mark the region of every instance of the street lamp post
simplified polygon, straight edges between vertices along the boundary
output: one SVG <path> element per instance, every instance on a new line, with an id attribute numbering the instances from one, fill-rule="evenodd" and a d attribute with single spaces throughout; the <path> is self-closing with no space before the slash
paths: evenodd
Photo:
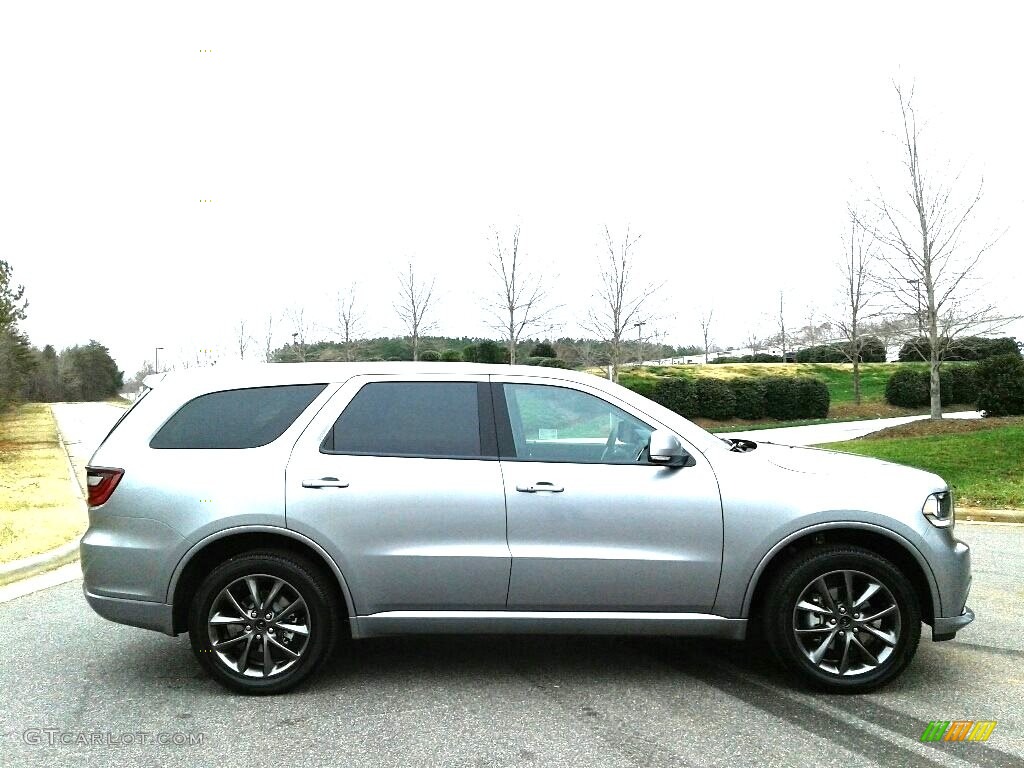
<path id="1" fill-rule="evenodd" d="M 165 348 L 160 347 L 155 347 L 154 373 L 159 373 L 159 352 Z"/>
<path id="2" fill-rule="evenodd" d="M 639 321 L 633 324 L 637 328 L 638 336 L 638 366 L 642 365 L 643 361 L 642 336 L 641 337 L 642 328 L 646 323 L 646 321 Z"/>

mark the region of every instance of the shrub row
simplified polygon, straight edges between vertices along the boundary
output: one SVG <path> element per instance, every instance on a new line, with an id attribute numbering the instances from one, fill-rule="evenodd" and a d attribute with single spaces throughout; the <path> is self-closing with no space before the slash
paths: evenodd
<path id="1" fill-rule="evenodd" d="M 847 353 L 848 344 L 828 344 L 807 347 L 798 351 L 796 355 L 796 362 L 821 363 L 843 363 L 850 362 L 852 355 Z M 860 355 L 861 362 L 886 362 L 886 347 L 881 340 L 873 336 L 863 337 Z"/>
<path id="2" fill-rule="evenodd" d="M 773 355 L 765 353 L 755 353 L 755 354 L 731 357 L 725 356 L 710 360 L 709 362 L 715 364 L 748 363 L 779 363 L 783 362 L 783 358 L 778 355 Z"/>
<path id="3" fill-rule="evenodd" d="M 1024 415 L 1024 360 L 1018 355 L 1009 354 L 990 358 L 977 363 L 976 378 L 978 390 L 977 406 L 986 417 L 997 416 Z"/>
<path id="4" fill-rule="evenodd" d="M 930 405 L 930 375 L 927 370 L 901 369 L 893 373 L 886 383 L 885 396 L 887 402 L 896 406 L 911 408 L 924 407 Z M 977 365 L 956 365 L 943 367 L 940 371 L 940 396 L 942 405 L 963 404 L 975 404 L 978 398 Z"/>
<path id="5" fill-rule="evenodd" d="M 827 386 L 822 380 L 808 377 L 770 376 L 772 377 L 726 379 L 706 378 L 665 377 L 631 380 L 623 384 L 687 418 L 703 418 L 722 421 L 734 418 L 751 419 L 769 418 L 783 420 L 824 417 L 828 414 L 830 399 Z"/>
<path id="6" fill-rule="evenodd" d="M 944 349 L 944 360 L 949 361 L 976 361 L 997 356 L 1008 355 L 1021 356 L 1020 346 L 1014 337 L 990 338 L 973 336 L 952 339 L 940 339 L 940 347 Z M 901 348 L 898 358 L 900 362 L 928 360 L 931 347 L 929 339 L 924 336 L 906 342 Z"/>

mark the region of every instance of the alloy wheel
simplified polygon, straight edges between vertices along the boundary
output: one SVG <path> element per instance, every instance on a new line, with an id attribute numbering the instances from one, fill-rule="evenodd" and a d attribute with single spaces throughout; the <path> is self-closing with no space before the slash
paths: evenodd
<path id="1" fill-rule="evenodd" d="M 280 675 L 296 665 L 309 644 L 312 628 L 310 613 L 305 598 L 293 585 L 280 577 L 264 574 L 251 574 L 236 579 L 221 590 L 212 602 L 207 620 L 207 627 L 211 650 L 222 664 L 231 671 L 252 678 L 268 678 Z"/>
<path id="2" fill-rule="evenodd" d="M 818 576 L 802 590 L 793 611 L 792 628 L 798 647 L 809 662 L 820 671 L 848 678 L 867 674 L 879 668 L 891 657 L 900 640 L 901 624 L 900 609 L 890 590 L 875 577 L 858 570 L 836 570 Z"/>

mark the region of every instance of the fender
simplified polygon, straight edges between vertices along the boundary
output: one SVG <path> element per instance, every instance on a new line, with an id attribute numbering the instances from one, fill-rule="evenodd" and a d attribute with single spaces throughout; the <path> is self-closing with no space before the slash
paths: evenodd
<path id="1" fill-rule="evenodd" d="M 927 581 L 936 615 L 941 615 L 941 604 L 934 573 L 929 563 L 914 544 L 899 534 L 886 528 L 869 523 L 853 521 L 831 521 L 806 527 L 791 533 L 776 544 L 763 556 L 748 581 L 741 608 L 741 617 L 749 617 L 755 587 L 768 564 L 777 553 L 794 541 L 805 536 L 821 531 L 841 528 L 845 529 L 854 528 L 884 535 L 910 552 L 921 567 Z"/>
<path id="2" fill-rule="evenodd" d="M 314 550 L 335 576 L 340 587 L 346 604 L 345 608 L 352 626 L 355 626 L 354 602 L 346 581 L 338 565 L 322 547 L 310 538 L 287 528 L 263 525 L 242 525 L 223 529 L 207 536 L 190 547 L 183 556 L 175 568 L 169 584 L 165 601 L 170 604 L 182 573 L 193 557 L 213 542 L 236 535 L 250 533 L 269 533 L 290 538 L 303 544 Z"/>

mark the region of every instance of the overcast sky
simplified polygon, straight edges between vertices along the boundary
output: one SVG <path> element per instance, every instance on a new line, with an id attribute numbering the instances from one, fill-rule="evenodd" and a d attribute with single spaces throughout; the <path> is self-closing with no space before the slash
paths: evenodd
<path id="1" fill-rule="evenodd" d="M 32 304 L 24 327 L 36 345 L 103 341 L 129 376 L 162 345 L 161 360 L 232 344 L 233 328 L 244 317 L 257 337 L 271 312 L 282 344 L 293 330 L 280 313 L 298 305 L 328 334 L 335 291 L 358 281 L 372 336 L 402 332 L 392 309 L 397 270 L 412 256 L 421 272 L 437 274 L 436 330 L 447 335 L 486 334 L 488 228 L 520 226 L 528 262 L 550 279 L 564 308 L 556 335 L 577 335 L 594 283 L 602 227 L 639 232 L 639 279 L 668 280 L 657 307 L 669 343 L 699 343 L 698 314 L 710 304 L 716 308 L 715 342 L 741 342 L 752 328 L 767 330 L 779 288 L 785 288 L 788 324 L 803 325 L 811 307 L 822 317 L 833 304 L 846 206 L 879 184 L 898 192 L 897 102 L 890 81 L 916 82 L 928 156 L 961 172 L 965 185 L 986 178 L 978 236 L 1009 228 L 983 266 L 988 296 L 1008 313 L 1023 314 L 1024 104 L 1020 96 L 1022 11 L 1017 3 L 693 3 L 413 3 L 11 2 L 0 4 L 0 217 L 0 257 L 10 261 Z"/>

